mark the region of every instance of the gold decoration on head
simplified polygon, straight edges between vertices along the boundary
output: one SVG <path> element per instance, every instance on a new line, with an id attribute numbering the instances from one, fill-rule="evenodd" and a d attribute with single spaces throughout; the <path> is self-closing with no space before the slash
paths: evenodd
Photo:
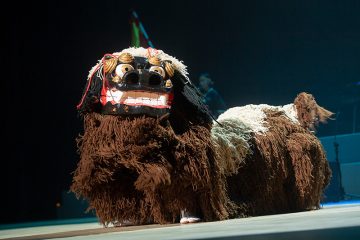
<path id="1" fill-rule="evenodd" d="M 109 58 L 111 59 L 106 59 L 104 62 L 104 67 L 105 73 L 107 73 L 112 71 L 116 68 L 117 64 L 117 59 L 115 58 Z"/>
<path id="2" fill-rule="evenodd" d="M 119 76 L 114 76 L 116 77 L 113 77 L 112 81 L 116 83 L 120 82 L 121 80 Z"/>
<path id="3" fill-rule="evenodd" d="M 134 61 L 134 57 L 129 53 L 123 53 L 119 55 L 118 60 L 123 63 L 132 63 Z"/>
<path id="4" fill-rule="evenodd" d="M 165 63 L 165 69 L 169 77 L 173 77 L 174 75 L 174 68 L 171 62 L 167 61 Z"/>
<path id="5" fill-rule="evenodd" d="M 148 59 L 149 63 L 156 66 L 160 66 L 161 65 L 161 61 L 160 58 L 159 58 L 155 56 L 154 56 L 152 57 L 151 57 Z"/>
<path id="6" fill-rule="evenodd" d="M 167 88 L 171 88 L 173 86 L 171 80 L 167 80 L 165 83 L 165 87 Z"/>

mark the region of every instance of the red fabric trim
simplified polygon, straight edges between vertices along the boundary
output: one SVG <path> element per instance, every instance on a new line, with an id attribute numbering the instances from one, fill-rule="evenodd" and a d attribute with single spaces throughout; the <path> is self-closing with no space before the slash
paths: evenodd
<path id="1" fill-rule="evenodd" d="M 85 91 L 79 103 L 76 107 L 78 109 L 80 109 L 89 90 L 92 80 L 93 77 L 96 72 L 97 71 L 98 71 L 101 65 L 100 63 L 99 63 L 90 77 L 88 81 L 88 83 Z M 112 54 L 105 54 L 102 59 L 101 61 L 104 67 L 104 61 L 106 56 L 118 57 Z M 105 71 L 103 67 L 103 69 L 103 75 L 106 80 Z M 104 82 L 106 81 L 103 81 L 105 79 L 102 79 L 103 82 L 103 89 L 104 87 Z"/>
<path id="2" fill-rule="evenodd" d="M 78 110 L 82 105 L 84 100 L 89 90 L 92 80 L 93 76 L 98 69 L 100 68 L 100 64 L 99 64 L 94 71 L 90 77 L 88 81 L 88 86 L 87 84 L 86 90 L 83 95 L 80 102 L 79 103 L 76 107 Z"/>

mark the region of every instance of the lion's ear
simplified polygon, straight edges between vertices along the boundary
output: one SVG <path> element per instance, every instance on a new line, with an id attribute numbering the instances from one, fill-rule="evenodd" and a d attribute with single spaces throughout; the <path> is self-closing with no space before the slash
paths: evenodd
<path id="1" fill-rule="evenodd" d="M 90 75 L 87 81 L 83 91 L 82 97 L 78 105 L 77 104 L 77 109 L 81 116 L 82 115 L 91 112 L 96 112 L 100 111 L 100 96 L 101 92 L 102 84 L 101 74 L 99 74 L 100 68 L 98 68 Z"/>
<path id="2" fill-rule="evenodd" d="M 191 124 L 208 125 L 212 123 L 212 118 L 210 113 L 206 105 L 204 104 L 202 95 L 196 87 L 184 76 L 179 72 L 175 69 L 174 76 L 171 78 L 174 85 L 173 89 L 174 91 L 174 99 L 172 107 L 172 112 L 174 115 L 181 116 L 182 120 Z"/>

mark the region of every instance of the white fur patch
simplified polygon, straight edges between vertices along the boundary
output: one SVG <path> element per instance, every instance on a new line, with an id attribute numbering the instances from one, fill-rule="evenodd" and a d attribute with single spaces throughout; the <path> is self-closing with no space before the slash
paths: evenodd
<path id="1" fill-rule="evenodd" d="M 237 119 L 241 120 L 244 124 L 250 128 L 252 132 L 259 133 L 265 133 L 268 129 L 264 125 L 266 114 L 265 116 L 264 110 L 268 109 L 273 110 L 284 112 L 284 113 L 293 123 L 299 124 L 297 117 L 297 112 L 294 104 L 290 104 L 282 106 L 272 106 L 265 104 L 255 105 L 251 104 L 240 107 L 231 108 L 219 116 L 217 120 L 219 121 L 227 119 Z"/>
<path id="2" fill-rule="evenodd" d="M 297 112 L 296 108 L 294 104 L 288 104 L 286 105 L 285 105 L 281 107 L 279 107 L 280 109 L 279 108 L 280 112 L 282 110 L 291 121 L 297 124 L 300 124 L 298 120 Z"/>
<path id="3" fill-rule="evenodd" d="M 114 52 L 113 55 L 118 56 L 123 53 L 129 53 L 133 55 L 133 56 L 142 57 L 149 57 L 149 53 L 152 56 L 157 56 L 162 61 L 167 60 L 171 61 L 175 69 L 188 79 L 188 77 L 187 66 L 183 64 L 183 62 L 165 53 L 161 50 L 149 48 L 150 49 L 146 49 L 142 47 L 136 48 L 133 47 L 122 50 L 121 52 Z M 88 79 L 90 78 L 101 62 L 101 58 L 96 65 L 90 70 L 88 77 Z"/>

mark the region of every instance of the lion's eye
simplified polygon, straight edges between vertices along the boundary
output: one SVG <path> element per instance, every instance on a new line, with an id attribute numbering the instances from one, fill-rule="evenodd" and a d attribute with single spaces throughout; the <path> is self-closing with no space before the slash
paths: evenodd
<path id="1" fill-rule="evenodd" d="M 116 75 L 120 77 L 121 78 L 123 77 L 125 73 L 130 71 L 134 70 L 134 67 L 132 65 L 128 64 L 120 64 L 116 67 L 115 71 Z"/>
<path id="2" fill-rule="evenodd" d="M 165 77 L 165 72 L 163 68 L 158 66 L 153 66 L 151 67 L 150 67 L 149 71 L 151 72 L 155 72 L 162 76 L 164 79 Z"/>

